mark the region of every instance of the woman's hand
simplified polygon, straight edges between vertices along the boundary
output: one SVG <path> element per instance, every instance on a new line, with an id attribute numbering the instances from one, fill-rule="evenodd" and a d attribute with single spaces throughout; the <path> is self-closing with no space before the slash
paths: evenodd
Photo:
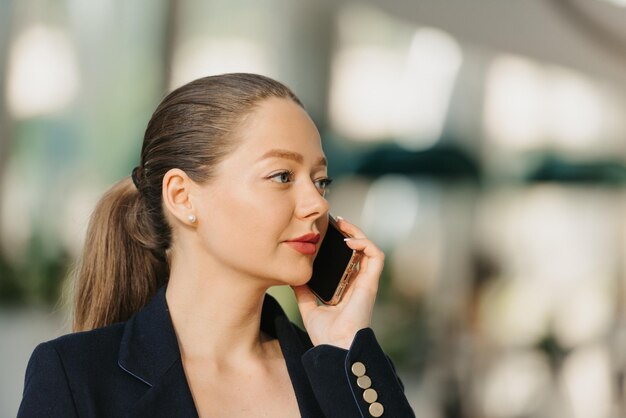
<path id="1" fill-rule="evenodd" d="M 357 277 L 353 278 L 340 303 L 334 306 L 318 305 L 316 298 L 312 291 L 305 285 L 293 287 L 301 315 L 306 329 L 314 345 L 328 344 L 347 349 L 349 348 L 357 331 L 370 326 L 372 312 L 378 289 L 379 280 L 384 264 L 384 253 L 371 242 L 359 228 L 341 218 L 337 218 L 339 229 L 352 237 L 346 243 L 351 249 L 363 252 Z"/>

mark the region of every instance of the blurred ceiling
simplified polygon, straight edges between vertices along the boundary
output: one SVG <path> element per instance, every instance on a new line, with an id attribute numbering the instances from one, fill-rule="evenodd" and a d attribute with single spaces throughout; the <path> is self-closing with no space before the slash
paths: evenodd
<path id="1" fill-rule="evenodd" d="M 393 0 L 381 1 L 367 0 L 370 4 L 401 19 L 410 20 L 417 24 L 437 27 L 447 31 L 463 42 L 527 56 L 543 61 L 565 66 L 615 82 L 618 88 L 626 90 L 626 7 L 621 7 L 612 0 L 500 0 L 419 0 Z"/>

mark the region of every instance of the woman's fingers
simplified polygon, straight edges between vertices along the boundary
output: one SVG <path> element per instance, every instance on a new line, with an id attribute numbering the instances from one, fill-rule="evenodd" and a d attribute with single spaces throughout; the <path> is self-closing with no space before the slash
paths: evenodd
<path id="1" fill-rule="evenodd" d="M 384 264 L 384 253 L 367 238 L 352 238 L 347 241 L 346 242 L 349 248 L 359 251 L 363 253 L 359 270 L 359 275 L 366 275 L 370 277 L 378 283 L 378 279 L 383 268 Z"/>
<path id="2" fill-rule="evenodd" d="M 359 228 L 347 221 L 343 218 L 338 216 L 337 219 L 337 223 L 341 231 L 347 233 L 350 237 L 359 238 L 364 238 L 366 235 Z"/>
<path id="3" fill-rule="evenodd" d="M 338 217 L 338 225 L 342 231 L 353 237 L 346 241 L 349 248 L 362 252 L 363 256 L 360 263 L 359 272 L 356 279 L 360 282 L 357 286 L 363 286 L 367 288 L 371 291 L 376 291 L 378 287 L 379 278 L 384 265 L 384 254 L 373 242 L 368 239 L 361 229 L 342 218 Z M 359 279 L 362 275 L 364 280 Z"/>
<path id="4" fill-rule="evenodd" d="M 378 259 L 384 260 L 384 253 L 370 240 L 366 238 L 346 238 L 346 243 L 351 249 L 363 252 L 365 256 L 369 258 Z"/>

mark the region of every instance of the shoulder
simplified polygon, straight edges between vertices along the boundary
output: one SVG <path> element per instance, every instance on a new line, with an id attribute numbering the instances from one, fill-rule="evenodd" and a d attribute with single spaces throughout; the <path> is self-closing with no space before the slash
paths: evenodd
<path id="1" fill-rule="evenodd" d="M 88 331 L 67 334 L 46 342 L 40 343 L 34 350 L 30 359 L 28 369 L 33 370 L 43 370 L 56 368 L 63 371 L 66 376 L 76 375 L 86 373 L 97 373 L 103 369 L 116 366 L 120 344 L 124 329 L 125 323 L 119 323 L 105 327 Z"/>
<path id="2" fill-rule="evenodd" d="M 26 370 L 23 397 L 18 416 L 75 416 L 77 404 L 73 394 L 78 393 L 88 394 L 93 391 L 94 382 L 111 380 L 115 372 L 120 341 L 125 324 L 121 323 L 90 331 L 68 334 L 40 344 L 33 351 Z"/>
<path id="3" fill-rule="evenodd" d="M 80 357 L 84 357 L 88 353 L 84 353 L 85 349 L 89 350 L 90 356 L 98 355 L 104 352 L 109 352 L 113 349 L 119 347 L 126 323 L 123 322 L 88 331 L 77 332 L 64 335 L 52 340 L 40 344 L 40 346 L 48 346 L 55 349 L 61 355 L 66 355 L 81 354 Z M 117 355 L 117 349 L 114 354 Z"/>

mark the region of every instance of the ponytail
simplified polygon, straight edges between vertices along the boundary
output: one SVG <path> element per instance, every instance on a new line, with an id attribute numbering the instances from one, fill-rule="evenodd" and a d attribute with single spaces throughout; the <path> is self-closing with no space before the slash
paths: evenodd
<path id="1" fill-rule="evenodd" d="M 74 300 L 73 331 L 88 330 L 127 320 L 133 314 L 147 304 L 158 288 L 167 281 L 168 273 L 163 237 L 151 226 L 150 217 L 145 209 L 139 192 L 129 177 L 125 178 L 110 188 L 97 205 L 91 217 L 88 229 L 82 257 L 77 272 Z"/>

